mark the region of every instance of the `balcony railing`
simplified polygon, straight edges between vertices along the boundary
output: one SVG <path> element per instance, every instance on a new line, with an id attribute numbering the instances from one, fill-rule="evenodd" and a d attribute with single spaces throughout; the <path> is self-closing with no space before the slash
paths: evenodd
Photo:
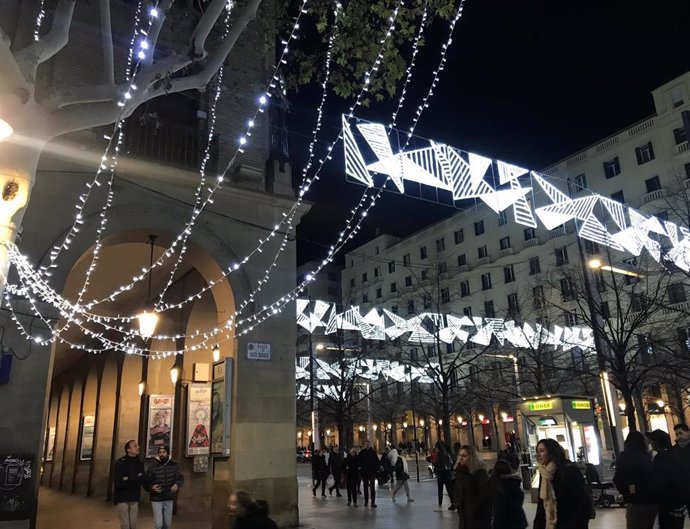
<path id="1" fill-rule="evenodd" d="M 208 139 L 208 131 L 184 127 L 165 122 L 148 120 L 143 122 L 136 120 L 131 120 L 126 122 L 123 146 L 125 151 L 134 158 L 152 161 L 161 164 L 186 169 L 198 170 L 202 162 Z M 210 149 L 210 156 L 206 166 L 206 171 L 215 172 L 218 166 L 218 133 L 212 137 Z"/>
<path id="2" fill-rule="evenodd" d="M 664 194 L 663 189 L 658 189 L 645 194 L 642 198 L 642 202 L 643 204 L 647 204 L 656 200 L 663 198 Z"/>
<path id="3" fill-rule="evenodd" d="M 560 227 L 554 229 L 549 232 L 549 239 L 551 239 L 567 235 L 567 233 L 565 227 Z"/>
<path id="4" fill-rule="evenodd" d="M 662 313 L 665 315 L 673 313 L 682 312 L 686 312 L 690 311 L 690 302 L 686 301 L 677 303 L 670 304 L 669 306 L 662 308 Z"/>
<path id="5" fill-rule="evenodd" d="M 539 245 L 539 239 L 536 237 L 533 238 L 525 241 L 523 245 L 523 248 L 527 249 L 525 248 L 535 247 Z"/>
<path id="6" fill-rule="evenodd" d="M 497 258 L 501 258 L 509 256 L 513 254 L 513 249 L 510 247 L 498 251 Z"/>
<path id="7" fill-rule="evenodd" d="M 690 149 L 690 145 L 687 140 L 683 142 L 676 145 L 675 146 L 675 153 L 678 154 L 689 150 Z"/>

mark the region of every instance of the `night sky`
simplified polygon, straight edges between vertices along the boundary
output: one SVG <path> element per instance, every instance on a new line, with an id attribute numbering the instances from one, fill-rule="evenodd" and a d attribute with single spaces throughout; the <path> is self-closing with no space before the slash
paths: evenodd
<path id="1" fill-rule="evenodd" d="M 417 128 L 415 133 L 456 147 L 538 170 L 655 112 L 650 91 L 690 69 L 690 0 L 549 0 L 498 1 L 494 0 L 466 0 L 464 14 L 457 26 L 448 61 L 434 95 Z M 321 180 L 308 196 L 315 204 L 298 229 L 298 262 L 323 257 L 327 247 L 335 241 L 346 214 L 361 196 L 363 188 L 346 182 L 341 156 L 325 167 Z M 454 209 L 387 193 L 372 211 L 353 248 L 372 238 L 376 227 L 387 233 L 404 236 L 434 221 L 454 213 Z M 291 98 L 290 145 L 295 174 L 300 176 L 308 144 L 305 140 L 314 124 L 317 91 L 303 90 Z M 408 109 L 414 109 L 429 86 L 431 67 L 437 64 L 441 45 L 447 35 L 447 24 L 435 24 L 418 63 L 428 66 L 415 73 L 414 94 L 408 97 Z M 340 112 L 336 101 L 325 109 L 324 138 L 333 139 L 339 132 Z M 357 117 L 388 122 L 391 104 L 379 104 L 358 113 Z M 403 112 L 398 122 L 404 129 L 410 121 Z"/>

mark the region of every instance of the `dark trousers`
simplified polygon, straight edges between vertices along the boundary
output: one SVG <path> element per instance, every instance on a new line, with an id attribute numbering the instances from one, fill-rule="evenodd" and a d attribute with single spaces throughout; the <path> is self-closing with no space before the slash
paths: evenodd
<path id="1" fill-rule="evenodd" d="M 437 485 L 438 501 L 438 505 L 441 506 L 443 502 L 443 491 L 444 485 L 449 498 L 451 504 L 454 504 L 454 496 L 452 486 L 452 475 L 451 471 L 440 470 L 442 471 L 437 471 Z"/>
<path id="2" fill-rule="evenodd" d="M 375 500 L 376 496 L 375 491 L 375 486 L 376 478 L 375 473 L 371 475 L 363 475 L 362 477 L 364 500 L 365 498 L 365 504 L 369 502 L 369 499 L 371 499 L 371 503 L 375 505 Z"/>
<path id="3" fill-rule="evenodd" d="M 671 509 L 664 506 L 660 506 L 658 511 L 659 529 L 683 529 L 686 514 L 685 508 Z"/>
<path id="4" fill-rule="evenodd" d="M 322 478 L 324 479 L 317 478 L 315 484 L 313 488 L 313 494 L 316 495 L 316 492 L 320 484 L 321 488 L 321 492 L 322 496 L 325 496 L 325 490 L 327 482 L 327 478 Z"/>
<path id="5" fill-rule="evenodd" d="M 357 491 L 359 483 L 359 479 L 351 478 L 353 479 L 347 478 L 347 497 L 348 503 L 353 502 L 356 506 L 357 502 L 357 495 L 358 497 Z"/>
<path id="6" fill-rule="evenodd" d="M 340 489 L 339 487 L 342 475 L 339 473 L 334 473 L 333 475 L 334 479 L 334 483 L 330 488 L 329 486 L 329 491 L 332 495 L 332 491 L 335 490 L 336 494 L 339 498 L 341 495 Z"/>

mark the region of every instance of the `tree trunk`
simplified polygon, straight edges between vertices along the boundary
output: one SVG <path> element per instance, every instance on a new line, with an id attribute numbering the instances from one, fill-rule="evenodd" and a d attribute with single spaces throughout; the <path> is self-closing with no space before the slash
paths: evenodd
<path id="1" fill-rule="evenodd" d="M 449 388 L 445 387 L 442 390 L 442 416 L 443 422 L 442 429 L 443 441 L 450 446 L 452 446 L 451 431 L 450 416 L 449 393 Z"/>
<path id="2" fill-rule="evenodd" d="M 623 395 L 624 400 L 626 407 L 625 413 L 627 418 L 628 423 L 629 431 L 637 431 L 636 412 L 636 408 L 633 397 L 631 392 L 627 391 L 620 391 Z"/>

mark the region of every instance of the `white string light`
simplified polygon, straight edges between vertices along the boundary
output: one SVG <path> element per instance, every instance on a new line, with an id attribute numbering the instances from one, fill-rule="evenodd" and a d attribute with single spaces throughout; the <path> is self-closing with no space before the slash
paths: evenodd
<path id="1" fill-rule="evenodd" d="M 34 32 L 33 37 L 35 42 L 38 42 L 40 39 L 40 31 L 45 14 L 45 0 L 40 0 L 39 8 L 38 13 L 36 19 Z"/>

